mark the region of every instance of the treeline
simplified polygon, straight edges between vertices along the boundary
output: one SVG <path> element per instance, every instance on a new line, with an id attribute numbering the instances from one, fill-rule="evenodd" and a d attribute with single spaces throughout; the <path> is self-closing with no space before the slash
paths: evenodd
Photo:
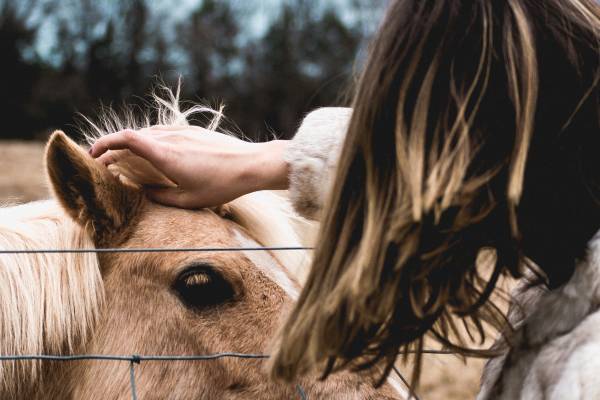
<path id="1" fill-rule="evenodd" d="M 85 0 L 0 0 L 0 54 L 2 58 L 0 112 L 3 127 L 0 137 L 28 139 L 45 136 L 50 129 L 61 128 L 72 133 L 76 114 L 95 115 L 102 105 L 139 105 L 159 79 L 173 86 L 179 77 L 183 77 L 183 98 L 213 104 L 221 102 L 226 105 L 226 114 L 247 136 L 257 139 L 273 134 L 290 136 L 303 114 L 316 107 L 343 103 L 343 92 L 353 78 L 357 57 L 367 34 L 372 28 L 376 6 L 382 2 L 353 0 L 332 2 L 297 0 L 281 0 L 266 19 L 256 14 L 261 1 L 200 0 L 196 7 L 179 16 L 174 12 L 178 2 L 143 0 L 105 1 Z"/>

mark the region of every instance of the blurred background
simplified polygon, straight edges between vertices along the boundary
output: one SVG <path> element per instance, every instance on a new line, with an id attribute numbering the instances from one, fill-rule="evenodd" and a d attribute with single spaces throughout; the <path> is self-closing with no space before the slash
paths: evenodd
<path id="1" fill-rule="evenodd" d="M 274 137 L 290 138 L 304 115 L 315 107 L 348 104 L 346 94 L 364 63 L 368 42 L 377 28 L 388 0 L 44 0 L 0 0 L 0 89 L 0 205 L 48 198 L 43 161 L 44 141 L 53 129 L 62 129 L 77 139 L 78 112 L 94 119 L 103 106 L 143 108 L 154 85 L 161 81 L 174 88 L 182 77 L 183 100 L 216 106 L 222 103 L 226 105 L 225 113 L 232 123 L 225 127 L 256 140 Z M 453 356 L 429 356 L 425 357 L 419 396 L 423 400 L 475 398 L 484 361 L 472 359 L 465 361 Z M 404 367 L 405 376 L 410 377 L 410 367 Z"/>
<path id="2" fill-rule="evenodd" d="M 52 129 L 60 128 L 73 135 L 73 123 L 78 113 L 93 117 L 102 106 L 138 105 L 160 79 L 172 87 L 182 77 L 184 99 L 213 105 L 226 104 L 226 114 L 248 138 L 261 139 L 274 133 L 281 137 L 290 137 L 304 113 L 319 106 L 344 104 L 346 91 L 360 67 L 368 39 L 376 29 L 383 13 L 386 0 L 107 0 L 0 0 L 0 52 L 2 59 L 3 94 L 0 98 L 0 114 L 3 125 L 0 137 L 28 139 L 45 137 Z"/>

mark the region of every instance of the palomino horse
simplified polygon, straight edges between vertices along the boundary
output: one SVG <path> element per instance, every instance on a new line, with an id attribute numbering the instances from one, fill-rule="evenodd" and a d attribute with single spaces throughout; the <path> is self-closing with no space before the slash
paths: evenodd
<path id="1" fill-rule="evenodd" d="M 302 262 L 303 253 L 239 252 L 112 253 L 94 254 L 0 254 L 0 354 L 117 354 L 188 355 L 230 352 L 268 354 L 273 336 L 300 287 L 290 270 Z M 49 141 L 46 154 L 47 170 L 56 201 L 39 202 L 0 209 L 0 249 L 117 247 L 124 248 L 248 247 L 278 244 L 296 246 L 302 245 L 291 222 L 286 200 L 272 193 L 258 193 L 235 201 L 219 213 L 211 210 L 192 211 L 166 207 L 148 201 L 139 187 L 126 182 L 95 161 L 81 148 L 58 131 Z M 140 399 L 298 399 L 296 386 L 270 381 L 262 360 L 228 358 L 209 361 L 144 362 L 136 367 L 137 392 Z M 73 362 L 5 361 L 0 364 L 0 398 L 41 399 L 130 399 L 128 363 L 108 361 L 83 361 Z M 405 396 L 389 382 L 377 389 L 357 374 L 341 373 L 322 381 L 308 377 L 297 382 L 310 398 L 361 399 L 397 399 Z"/>

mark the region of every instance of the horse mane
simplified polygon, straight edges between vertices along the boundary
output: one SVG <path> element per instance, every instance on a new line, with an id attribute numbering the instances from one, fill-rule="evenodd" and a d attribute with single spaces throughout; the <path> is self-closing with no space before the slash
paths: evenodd
<path id="1" fill-rule="evenodd" d="M 25 355 L 73 353 L 86 341 L 98 317 L 104 298 L 103 286 L 97 259 L 94 254 L 56 254 L 40 253 L 36 254 L 0 254 L 0 355 Z M 93 242 L 84 231 L 64 213 L 58 203 L 53 201 L 40 201 L 16 206 L 0 208 L 0 249 L 13 250 L 92 248 Z M 36 379 L 40 372 L 40 361 L 19 362 L 5 361 L 0 364 L 0 393 L 9 393 L 15 395 L 30 382 Z"/>

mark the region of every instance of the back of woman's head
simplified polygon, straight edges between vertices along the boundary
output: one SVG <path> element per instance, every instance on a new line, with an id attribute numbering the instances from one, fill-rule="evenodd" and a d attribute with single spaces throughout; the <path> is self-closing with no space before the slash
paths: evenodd
<path id="1" fill-rule="evenodd" d="M 281 347 L 274 360 L 274 375 L 288 379 L 326 360 L 325 374 L 344 366 L 364 368 L 383 363 L 385 376 L 399 353 L 416 350 L 418 371 L 423 334 L 428 333 L 445 345 L 460 350 L 462 343 L 453 323 L 459 316 L 480 328 L 483 321 L 499 328 L 504 322 L 500 312 L 488 299 L 502 273 L 509 272 L 517 278 L 528 259 L 539 265 L 553 287 L 569 278 L 576 258 L 583 256 L 587 242 L 600 226 L 600 208 L 595 198 L 600 194 L 600 156 L 600 124 L 598 105 L 600 10 L 593 0 L 397 0 L 392 3 L 374 43 L 355 96 L 353 114 L 335 182 L 326 211 L 310 277 L 296 307 L 283 330 Z M 476 262 L 481 249 L 494 248 L 496 256 L 490 272 Z"/>

